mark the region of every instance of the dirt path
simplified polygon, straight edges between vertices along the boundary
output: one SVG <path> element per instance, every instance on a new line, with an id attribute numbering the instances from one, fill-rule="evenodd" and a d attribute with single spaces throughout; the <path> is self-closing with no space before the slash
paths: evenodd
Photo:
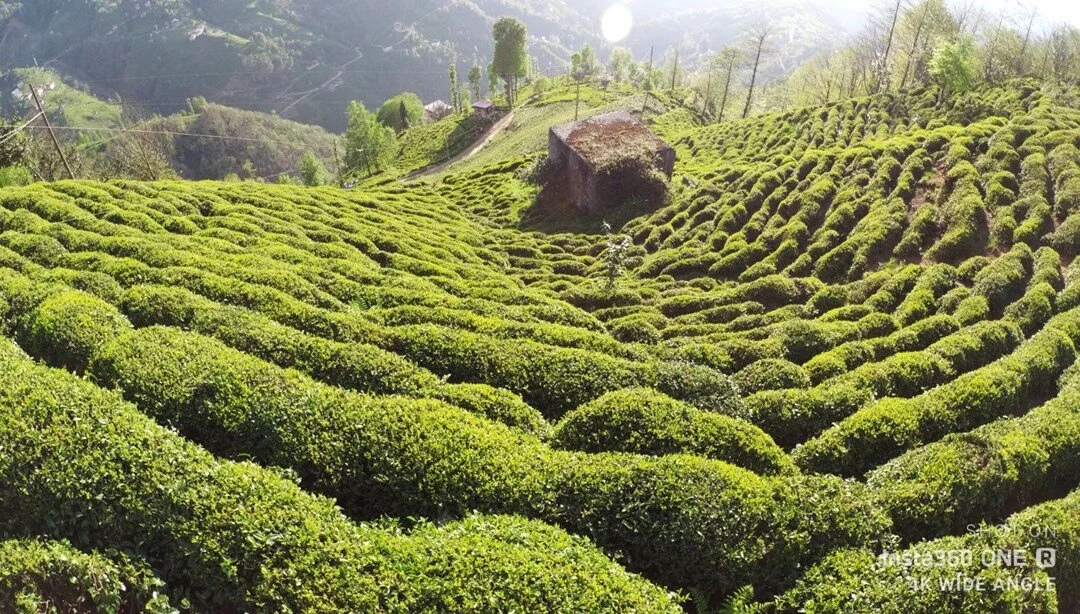
<path id="1" fill-rule="evenodd" d="M 402 181 L 406 182 L 416 180 L 426 176 L 437 174 L 443 171 L 448 167 L 456 163 L 473 157 L 482 150 L 510 124 L 514 117 L 516 111 L 512 108 L 507 114 L 488 129 L 481 140 L 468 149 L 461 152 L 446 161 L 419 169 L 405 176 Z"/>

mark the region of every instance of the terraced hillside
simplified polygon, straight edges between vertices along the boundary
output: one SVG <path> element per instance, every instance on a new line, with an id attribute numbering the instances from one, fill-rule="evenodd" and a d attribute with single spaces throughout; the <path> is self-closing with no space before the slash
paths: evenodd
<path id="1" fill-rule="evenodd" d="M 439 184 L 342 191 L 253 184 L 61 182 L 0 191 L 0 297 L 6 338 L 0 350 L 0 563 L 0 604 L 53 602 L 137 610 L 260 611 L 665 611 L 739 604 L 748 585 L 767 611 L 1070 612 L 1080 607 L 1080 371 L 1080 276 L 1072 262 L 1080 243 L 1080 106 L 1076 91 L 1027 81 L 980 90 L 937 107 L 935 90 L 866 99 L 700 128 L 661 125 L 680 154 L 671 202 L 659 210 L 613 212 L 614 237 L 599 231 L 600 223 L 537 208 L 524 157 L 445 177 Z M 1054 568 L 982 565 L 981 551 L 1057 549 Z M 904 564 L 936 552 L 974 551 L 938 567 Z M 986 590 L 947 590 L 937 583 L 956 577 L 982 580 Z M 623 263 L 611 257 L 620 234 L 631 240 Z M 611 289 L 606 273 L 623 267 Z"/>

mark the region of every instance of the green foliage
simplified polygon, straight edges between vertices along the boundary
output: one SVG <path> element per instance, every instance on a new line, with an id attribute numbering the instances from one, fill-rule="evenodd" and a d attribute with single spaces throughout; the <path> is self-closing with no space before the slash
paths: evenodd
<path id="1" fill-rule="evenodd" d="M 435 184 L 400 183 L 402 174 L 442 158 L 476 138 L 465 118 L 410 128 L 382 160 L 355 160 L 384 172 L 348 190 L 247 183 L 63 182 L 6 188 L 0 195 L 0 328 L 39 360 L 78 371 L 84 380 L 34 365 L 15 352 L 0 373 L 0 530 L 5 538 L 46 535 L 122 564 L 108 546 L 151 568 L 180 606 L 203 610 L 379 610 L 671 611 L 672 601 L 579 540 L 592 539 L 610 557 L 707 609 L 729 602 L 742 609 L 1043 611 L 1076 602 L 1070 587 L 1040 594 L 927 595 L 904 593 L 904 580 L 938 575 L 874 562 L 873 552 L 898 548 L 889 530 L 914 549 L 1052 499 L 1076 487 L 1074 392 L 1080 284 L 1065 237 L 1072 211 L 1066 194 L 1076 165 L 1074 96 L 1070 87 L 1023 81 L 945 96 L 924 86 L 700 127 L 701 100 L 687 92 L 653 91 L 644 116 L 680 153 L 668 200 L 656 208 L 620 212 L 609 235 L 597 221 L 542 212 L 528 176 L 550 125 L 574 112 L 574 92 L 560 77 L 546 93 L 524 84 L 514 122 L 477 156 L 443 170 Z M 587 114 L 631 100 L 627 84 L 582 88 Z M 928 34 L 911 74 L 925 83 L 933 38 Z M 275 468 L 272 472 L 209 458 L 193 444 L 226 458 Z M 285 64 L 263 40 L 250 53 L 270 52 L 271 71 Z M 376 137 L 368 113 L 351 136 Z M 356 524 L 305 491 L 333 498 Z M 966 535 L 940 544 L 991 545 Z M 973 570 L 990 578 L 1012 578 L 1007 570 Z M 137 408 L 94 386 L 118 389 Z M 1072 548 L 1065 520 L 1058 547 Z M 1012 535 L 1004 546 L 1029 547 Z"/>
<path id="2" fill-rule="evenodd" d="M 354 101 L 350 105 L 348 111 L 348 124 L 345 135 L 345 163 L 350 171 L 366 170 L 369 174 L 376 170 L 380 170 L 388 161 L 390 155 L 395 150 L 396 140 L 393 128 L 380 124 L 374 115 L 368 112 L 362 103 Z"/>
<path id="3" fill-rule="evenodd" d="M 943 40 L 937 43 L 928 68 L 930 75 L 942 90 L 952 93 L 962 93 L 970 88 L 976 78 L 976 51 L 973 41 L 964 35 L 953 40 Z"/>
<path id="4" fill-rule="evenodd" d="M 380 608 L 405 611 L 467 603 L 470 610 L 490 610 L 476 595 L 499 594 L 501 608 L 512 602 L 524 608 L 639 609 L 676 611 L 667 594 L 620 569 L 587 542 L 538 523 L 505 517 L 475 518 L 437 528 L 421 528 L 412 535 L 350 523 L 330 500 L 310 495 L 276 473 L 251 464 L 222 461 L 153 422 L 117 397 L 72 376 L 35 365 L 9 343 L 0 354 L 2 381 L 0 436 L 15 447 L 0 459 L 3 528 L 61 535 L 80 548 L 113 548 L 139 554 L 169 587 L 170 597 L 201 610 L 252 608 L 334 611 Z M 470 552 L 484 552 L 486 563 L 499 571 L 478 576 Z M 585 590 L 568 572 L 590 578 L 590 588 Z M 97 589 L 107 597 L 112 589 L 104 582 Z M 130 585 L 136 595 L 148 582 Z"/>
<path id="5" fill-rule="evenodd" d="M 803 368 L 789 361 L 782 359 L 763 359 L 752 363 L 733 375 L 733 381 L 741 394 L 748 395 L 765 390 L 800 388 L 809 388 L 811 383 L 809 376 Z"/>
<path id="6" fill-rule="evenodd" d="M 400 133 L 412 127 L 420 125 L 423 119 L 424 111 L 423 104 L 419 96 L 411 92 L 404 92 L 385 101 L 376 112 L 376 120 L 384 126 L 392 128 L 395 132 Z"/>
<path id="7" fill-rule="evenodd" d="M 615 451 L 654 455 L 691 454 L 727 461 L 765 475 L 771 475 L 794 472 L 794 466 L 786 455 L 759 429 L 739 419 L 699 410 L 648 388 L 629 388 L 607 394 L 566 414 L 556 427 L 552 441 L 556 447 L 593 453 Z"/>
<path id="8" fill-rule="evenodd" d="M 301 167 L 300 171 L 302 180 L 305 186 L 316 187 L 323 185 L 326 180 L 326 169 L 313 153 L 307 151 L 301 159 Z"/>
<path id="9" fill-rule="evenodd" d="M 9 612 L 130 611 L 165 614 L 175 611 L 164 594 L 158 594 L 165 585 L 146 569 L 141 569 L 123 559 L 122 555 L 112 554 L 123 562 L 115 562 L 108 557 L 93 553 L 82 553 L 63 541 L 25 540 L 0 540 L 0 607 Z"/>

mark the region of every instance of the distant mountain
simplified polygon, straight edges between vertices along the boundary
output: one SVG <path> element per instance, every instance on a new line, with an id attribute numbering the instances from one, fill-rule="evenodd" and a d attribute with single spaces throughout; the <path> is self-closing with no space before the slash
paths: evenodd
<path id="1" fill-rule="evenodd" d="M 543 70 L 560 70 L 572 51 L 589 42 L 606 58 L 598 24 L 609 0 L 403 0 L 392 2 L 365 0 L 43 0 L 16 2 L 0 0 L 0 67 L 36 65 L 52 67 L 74 75 L 105 97 L 117 93 L 165 114 L 185 107 L 188 97 L 201 96 L 227 105 L 263 111 L 341 131 L 347 101 L 360 98 L 371 108 L 401 90 L 415 91 L 427 100 L 448 97 L 447 67 L 454 61 L 462 69 L 489 62 L 492 49 L 490 27 L 499 16 L 512 15 L 525 21 L 531 36 L 530 52 Z M 667 1 L 643 0 L 629 3 L 639 26 L 626 42 L 641 59 L 655 45 L 659 54 L 677 44 L 685 48 L 687 61 L 708 50 L 736 41 L 746 28 L 764 19 L 777 24 L 784 50 L 774 64 L 780 70 L 827 42 L 840 28 L 836 21 L 804 0 L 767 0 L 751 5 L 733 0 L 683 0 L 676 12 Z"/>

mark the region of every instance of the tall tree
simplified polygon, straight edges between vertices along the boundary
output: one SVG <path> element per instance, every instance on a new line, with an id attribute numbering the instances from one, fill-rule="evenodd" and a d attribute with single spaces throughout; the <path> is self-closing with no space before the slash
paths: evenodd
<path id="1" fill-rule="evenodd" d="M 368 112 L 361 102 L 353 101 L 348 108 L 348 121 L 345 137 L 345 161 L 350 170 L 366 169 L 370 173 L 381 168 L 393 150 L 396 142 L 393 129 L 378 122 L 374 114 Z"/>
<path id="2" fill-rule="evenodd" d="M 875 72 L 875 89 L 878 93 L 888 91 L 890 79 L 889 68 L 889 58 L 893 43 L 896 28 L 901 11 L 903 0 L 893 0 L 880 18 L 888 26 L 883 28 L 886 32 L 884 43 L 884 49 Z"/>
<path id="3" fill-rule="evenodd" d="M 938 105 L 943 102 L 947 94 L 962 93 L 971 87 L 976 75 L 976 61 L 974 44 L 969 37 L 964 36 L 951 40 L 941 40 L 936 47 L 930 63 L 929 71 L 932 78 L 939 87 Z"/>
<path id="4" fill-rule="evenodd" d="M 513 107 L 515 100 L 517 79 L 527 71 L 528 57 L 526 50 L 527 32 L 525 25 L 520 21 L 511 17 L 502 17 L 493 25 L 493 36 L 495 43 L 495 48 L 493 66 L 494 72 L 503 79 L 506 90 L 507 103 Z"/>
<path id="5" fill-rule="evenodd" d="M 399 133 L 413 125 L 417 125 L 422 121 L 424 112 L 423 104 L 418 95 L 410 92 L 403 92 L 386 101 L 376 112 L 376 116 L 379 122 L 385 126 L 389 126 Z M 404 106 L 404 113 L 401 111 Z"/>
<path id="6" fill-rule="evenodd" d="M 766 42 L 771 33 L 771 29 L 767 24 L 763 24 L 749 31 L 748 39 L 752 54 L 754 58 L 752 65 L 750 81 L 745 105 L 741 117 L 746 118 L 749 114 L 752 104 L 754 89 L 761 60 L 763 55 L 767 53 Z"/>
<path id="7" fill-rule="evenodd" d="M 611 52 L 608 63 L 608 70 L 611 75 L 613 82 L 620 83 L 628 81 L 631 78 L 635 61 L 632 53 L 629 49 L 622 47 L 614 47 Z"/>
<path id="8" fill-rule="evenodd" d="M 718 54 L 715 59 L 721 70 L 723 75 L 723 86 L 721 98 L 717 108 L 718 117 L 716 121 L 723 121 L 724 114 L 727 108 L 732 81 L 737 67 L 741 59 L 741 53 L 738 48 L 729 46 L 723 48 Z"/>
<path id="9" fill-rule="evenodd" d="M 454 113 L 462 113 L 462 108 L 458 84 L 456 65 L 450 64 L 449 71 L 450 91 L 451 103 Z"/>
<path id="10" fill-rule="evenodd" d="M 323 185 L 325 181 L 326 171 L 321 161 L 315 156 L 313 152 L 309 151 L 304 154 L 301 160 L 301 178 L 304 185 L 311 187 L 315 187 Z"/>
<path id="11" fill-rule="evenodd" d="M 480 87 L 481 87 L 482 73 L 480 66 L 474 64 L 471 68 L 468 74 L 468 80 L 474 100 L 480 100 L 481 96 Z"/>
<path id="12" fill-rule="evenodd" d="M 1049 59 L 1048 74 L 1053 78 L 1074 83 L 1080 83 L 1080 29 L 1067 24 L 1061 24 L 1052 30 L 1046 43 L 1048 49 Z"/>
<path id="13" fill-rule="evenodd" d="M 580 70 L 582 78 L 592 78 L 596 73 L 598 66 L 597 60 L 595 52 L 590 45 L 586 43 L 580 53 Z"/>
<path id="14" fill-rule="evenodd" d="M 1016 64 L 1016 72 L 1017 76 L 1022 76 L 1025 72 L 1025 66 L 1026 54 L 1028 49 L 1031 36 L 1031 31 L 1037 15 L 1037 7 L 1033 7 L 1029 14 Z"/>
<path id="15" fill-rule="evenodd" d="M 922 2 L 906 12 L 902 21 L 906 32 L 910 37 L 910 44 L 906 50 L 907 56 L 904 69 L 899 86 L 902 90 L 907 86 L 909 77 L 916 82 L 925 82 L 929 76 L 927 71 L 929 61 L 938 40 L 943 37 L 950 37 L 956 34 L 955 21 L 942 0 L 922 0 Z"/>
<path id="16" fill-rule="evenodd" d="M 499 75 L 494 68 L 494 63 L 489 63 L 487 71 L 489 96 L 494 97 L 495 93 L 498 89 Z"/>

